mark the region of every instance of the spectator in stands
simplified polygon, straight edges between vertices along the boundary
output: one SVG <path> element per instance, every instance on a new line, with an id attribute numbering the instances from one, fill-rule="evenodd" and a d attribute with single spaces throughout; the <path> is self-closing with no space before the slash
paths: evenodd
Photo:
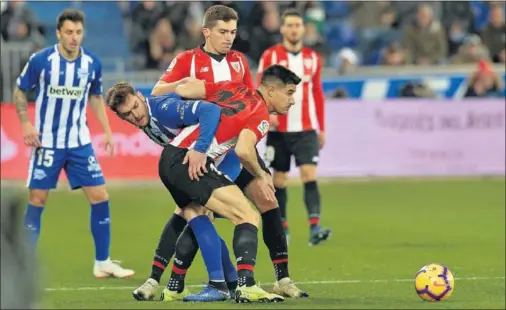
<path id="1" fill-rule="evenodd" d="M 478 63 L 479 60 L 484 59 L 489 59 L 489 52 L 487 48 L 483 45 L 479 36 L 475 34 L 472 34 L 467 36 L 464 40 L 463 44 L 459 47 L 458 52 L 449 60 L 453 64 L 473 64 Z"/>
<path id="2" fill-rule="evenodd" d="M 493 61 L 497 63 L 501 61 L 500 53 L 504 53 L 506 42 L 506 27 L 504 15 L 504 7 L 498 4 L 492 5 L 489 14 L 489 21 L 486 27 L 482 30 L 480 34 L 484 44 L 489 50 Z M 502 61 L 504 64 L 504 56 L 502 56 Z"/>
<path id="3" fill-rule="evenodd" d="M 454 23 L 458 23 L 462 28 L 464 33 L 475 33 L 476 31 L 474 25 L 474 16 L 471 3 L 470 1 L 441 1 L 442 9 L 442 15 L 441 20 L 445 29 L 449 30 Z"/>
<path id="4" fill-rule="evenodd" d="M 325 40 L 319 31 L 316 24 L 312 22 L 307 22 L 305 26 L 305 33 L 303 39 L 303 44 L 308 47 L 314 50 L 321 56 L 323 60 L 326 59 L 328 52 L 325 44 Z"/>
<path id="5" fill-rule="evenodd" d="M 437 96 L 436 95 L 432 89 L 426 84 L 422 82 L 409 82 L 403 86 L 400 90 L 399 97 L 406 98 L 434 98 Z"/>
<path id="6" fill-rule="evenodd" d="M 431 7 L 433 14 L 435 20 L 440 20 L 442 16 L 442 10 L 441 3 L 436 1 L 432 2 L 422 1 L 392 1 L 392 4 L 396 13 L 397 13 L 397 18 L 395 23 L 395 27 L 402 29 L 411 24 L 416 20 L 417 13 L 422 5 Z"/>
<path id="7" fill-rule="evenodd" d="M 148 69 L 166 69 L 174 57 L 182 51 L 177 45 L 177 39 L 173 31 L 170 21 L 162 17 L 158 22 L 155 28 L 149 37 L 149 52 L 147 56 L 146 67 Z"/>
<path id="8" fill-rule="evenodd" d="M 359 59 L 355 51 L 354 52 L 351 48 L 345 47 L 338 52 L 335 58 L 331 60 L 333 65 L 333 66 L 337 68 L 337 72 L 341 75 L 343 75 L 354 71 L 359 63 Z"/>
<path id="9" fill-rule="evenodd" d="M 381 54 L 380 64 L 384 65 L 395 66 L 411 64 L 412 63 L 410 54 L 401 44 L 400 42 L 394 42 L 385 48 L 384 48 Z"/>
<path id="10" fill-rule="evenodd" d="M 43 27 L 38 22 L 34 13 L 24 5 L 24 1 L 10 1 L 1 15 L 0 26 L 0 31 L 3 38 L 6 41 L 26 42 L 33 43 L 36 50 L 45 46 L 45 39 L 43 35 Z"/>
<path id="11" fill-rule="evenodd" d="M 497 73 L 493 69 L 489 62 L 485 60 L 481 60 L 478 64 L 477 70 L 470 75 L 468 79 L 468 87 L 464 97 L 486 97 L 497 98 L 501 97 L 501 91 L 503 87 L 501 79 Z"/>
<path id="12" fill-rule="evenodd" d="M 158 20 L 162 17 L 164 10 L 163 3 L 152 1 L 143 1 L 135 6 L 132 12 L 132 25 L 130 37 L 131 48 L 134 54 L 139 54 L 140 58 L 144 58 L 148 49 L 148 36 L 153 30 Z M 145 64 L 140 65 L 144 66 Z"/>
<path id="13" fill-rule="evenodd" d="M 443 62 L 447 56 L 448 52 L 448 44 L 445 31 L 440 22 L 434 18 L 433 10 L 431 6 L 427 5 L 421 5 L 418 9 L 416 19 L 415 21 L 406 27 L 404 35 L 404 45 L 412 57 L 415 64 L 422 65 L 429 65 Z"/>
<path id="14" fill-rule="evenodd" d="M 460 46 L 461 46 L 468 34 L 468 31 L 467 31 L 464 23 L 463 22 L 459 20 L 454 20 L 451 24 L 448 30 L 448 45 L 449 55 L 447 56 L 451 57 L 457 53 Z"/>
<path id="15" fill-rule="evenodd" d="M 348 93 L 347 95 L 346 89 L 342 88 L 338 88 L 332 93 L 331 98 L 337 99 L 340 98 L 348 98 Z"/>
<path id="16" fill-rule="evenodd" d="M 258 62 L 263 52 L 268 48 L 274 45 L 282 42 L 282 37 L 280 33 L 280 15 L 278 9 L 274 9 L 265 12 L 262 22 L 261 26 L 255 27 L 252 32 L 252 38 L 254 38 L 254 44 L 252 44 L 248 56 L 256 62 Z"/>
<path id="17" fill-rule="evenodd" d="M 204 43 L 204 40 L 202 34 L 202 25 L 200 21 L 192 18 L 188 18 L 185 23 L 185 34 L 186 34 L 182 40 L 180 45 L 181 49 L 186 50 L 194 48 Z"/>
<path id="18" fill-rule="evenodd" d="M 380 50 L 385 47 L 397 38 L 397 32 L 392 26 L 396 19 L 396 13 L 392 4 L 388 1 L 376 1 L 372 2 L 362 1 L 354 1 L 349 3 L 352 11 L 350 17 L 353 25 L 357 32 L 359 44 L 358 50 L 362 54 L 364 58 L 369 59 L 372 53 Z"/>

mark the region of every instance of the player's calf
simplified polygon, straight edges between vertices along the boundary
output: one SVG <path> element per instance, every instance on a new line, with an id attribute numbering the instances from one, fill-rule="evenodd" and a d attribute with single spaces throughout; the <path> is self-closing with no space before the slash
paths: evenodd
<path id="1" fill-rule="evenodd" d="M 31 189 L 29 191 L 29 201 L 26 207 L 24 218 L 24 230 L 27 232 L 31 245 L 36 246 L 40 233 L 41 229 L 41 219 L 44 208 L 49 194 L 49 190 Z"/>
<path id="2" fill-rule="evenodd" d="M 288 172 L 282 172 L 276 171 L 273 175 L 273 181 L 275 188 L 275 193 L 279 208 L 281 213 L 282 223 L 285 231 L 285 235 L 286 235 L 288 239 L 288 233 L 287 210 L 287 201 L 288 197 L 287 194 L 286 183 L 288 179 Z"/>

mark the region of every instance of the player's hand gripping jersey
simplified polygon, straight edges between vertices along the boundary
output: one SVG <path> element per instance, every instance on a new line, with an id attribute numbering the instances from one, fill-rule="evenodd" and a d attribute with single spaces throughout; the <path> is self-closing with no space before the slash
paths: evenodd
<path id="1" fill-rule="evenodd" d="M 241 83 L 233 82 L 222 82 L 218 83 L 205 83 L 206 95 L 206 100 L 218 104 L 222 109 L 219 126 L 208 150 L 206 154 L 215 160 L 235 147 L 241 130 L 245 129 L 249 129 L 255 133 L 259 142 L 265 136 L 269 129 L 269 113 L 266 105 L 262 97 L 255 90 L 247 88 Z M 194 125 L 184 129 L 174 138 L 170 144 L 182 148 L 192 149 L 195 143 L 198 138 L 200 129 L 200 125 Z"/>

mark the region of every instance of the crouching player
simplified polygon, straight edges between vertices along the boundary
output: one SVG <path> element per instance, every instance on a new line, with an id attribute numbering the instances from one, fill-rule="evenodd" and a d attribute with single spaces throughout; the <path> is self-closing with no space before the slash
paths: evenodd
<path id="1" fill-rule="evenodd" d="M 165 146 L 175 137 L 182 127 L 200 124 L 199 136 L 194 147 L 195 152 L 205 152 L 209 147 L 218 127 L 221 109 L 218 105 L 202 101 L 187 101 L 175 94 L 156 96 L 144 97 L 139 93 L 128 83 L 117 83 L 107 92 L 106 99 L 109 107 L 122 119 L 140 128 L 157 144 Z M 227 278 L 228 282 L 237 282 L 237 273 L 228 253 L 228 249 L 211 224 L 210 227 L 207 218 L 189 220 L 185 235 L 189 234 L 191 240 L 197 242 L 197 239 L 201 239 L 201 247 L 205 263 L 209 271 L 209 287 L 213 288 L 214 293 L 206 300 L 211 301 L 225 300 L 229 298 L 228 288 L 225 284 L 225 277 L 222 265 L 226 267 L 226 274 L 231 276 Z M 240 169 L 238 164 L 234 172 L 228 169 L 230 175 L 234 177 L 239 174 Z M 221 252 L 226 253 L 222 260 Z M 182 296 L 190 295 L 187 291 Z M 220 252 L 215 250 L 224 247 Z M 196 180 L 200 177 L 195 173 Z M 205 239 L 200 233 L 206 234 Z M 171 298 L 169 293 L 166 298 Z M 201 230 L 202 226 L 207 228 Z M 192 228 L 196 231 L 194 235 Z"/>

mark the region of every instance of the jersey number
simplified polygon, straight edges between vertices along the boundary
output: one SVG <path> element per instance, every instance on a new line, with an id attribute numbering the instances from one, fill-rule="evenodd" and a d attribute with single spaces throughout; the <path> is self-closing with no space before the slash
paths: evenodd
<path id="1" fill-rule="evenodd" d="M 234 93 L 230 91 L 223 90 L 219 92 L 218 97 L 219 95 L 218 102 L 228 105 L 226 106 L 222 106 L 222 113 L 227 116 L 233 116 L 240 112 L 244 110 L 246 106 L 245 102 L 241 100 L 233 100 L 228 102 L 226 101 L 233 97 Z"/>
<path id="2" fill-rule="evenodd" d="M 37 150 L 37 165 L 40 166 L 42 165 L 46 167 L 51 167 L 54 161 L 54 150 L 48 150 L 41 149 Z"/>

